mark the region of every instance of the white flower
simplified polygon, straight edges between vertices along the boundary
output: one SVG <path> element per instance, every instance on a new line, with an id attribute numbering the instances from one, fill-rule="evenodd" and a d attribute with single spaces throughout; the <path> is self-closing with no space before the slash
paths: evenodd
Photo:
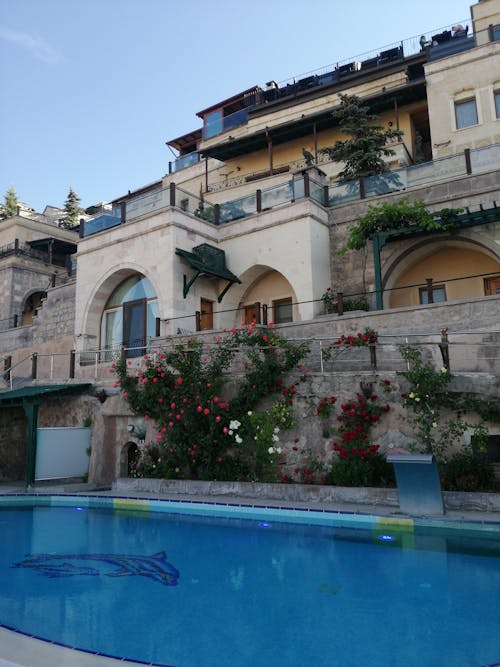
<path id="1" fill-rule="evenodd" d="M 433 422 L 432 425 L 433 428 L 436 428 L 437 427 L 437 423 L 435 422 Z"/>
<path id="2" fill-rule="evenodd" d="M 277 447 L 276 450 L 278 454 L 281 454 L 282 450 L 282 448 L 281 447 Z"/>
<path id="3" fill-rule="evenodd" d="M 419 402 L 420 400 L 420 399 L 417 395 L 414 400 L 416 401 L 414 402 Z"/>
<path id="4" fill-rule="evenodd" d="M 280 432 L 280 429 L 277 425 L 274 429 L 274 433 L 276 434 Z"/>
<path id="5" fill-rule="evenodd" d="M 268 452 L 269 454 L 273 454 L 275 450 L 274 449 L 272 446 L 268 448 Z"/>
<path id="6" fill-rule="evenodd" d="M 233 434 L 233 430 L 230 429 L 228 432 L 229 435 L 232 435 Z"/>
<path id="7" fill-rule="evenodd" d="M 243 440 L 242 439 L 238 434 L 235 436 L 235 440 L 237 444 L 241 444 Z"/>
<path id="8" fill-rule="evenodd" d="M 447 369 L 445 367 L 441 367 L 440 372 L 444 374 L 447 373 Z"/>
<path id="9" fill-rule="evenodd" d="M 414 392 L 412 392 L 409 394 L 409 398 L 411 399 L 415 398 L 415 396 Z"/>
<path id="10" fill-rule="evenodd" d="M 251 416 L 253 414 L 252 411 L 248 411 L 247 415 L 248 413 L 248 416 Z"/>
<path id="11" fill-rule="evenodd" d="M 229 425 L 229 429 L 232 430 L 237 430 L 241 424 L 238 420 L 231 420 Z"/>
<path id="12" fill-rule="evenodd" d="M 279 437 L 275 434 L 272 436 L 273 442 L 277 442 L 279 441 Z"/>

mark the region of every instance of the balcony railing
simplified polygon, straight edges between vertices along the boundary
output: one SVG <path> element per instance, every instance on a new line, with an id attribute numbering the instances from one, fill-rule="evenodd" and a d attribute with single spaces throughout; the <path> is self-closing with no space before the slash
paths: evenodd
<path id="1" fill-rule="evenodd" d="M 355 201 L 422 186 L 427 186 L 452 178 L 483 173 L 500 168 L 500 143 L 483 148 L 467 150 L 463 153 L 373 176 L 327 186 L 305 174 L 296 174 L 289 180 L 265 189 L 259 189 L 242 197 L 221 203 L 216 203 L 193 194 L 171 183 L 169 188 L 161 189 L 144 196 L 130 199 L 122 203 L 122 207 L 85 222 L 82 233 L 85 237 L 134 220 L 145 215 L 158 212 L 172 206 L 215 224 L 222 224 L 290 203 L 305 197 L 310 198 L 322 205 L 332 207 Z"/>
<path id="2" fill-rule="evenodd" d="M 175 173 L 195 164 L 197 164 L 200 160 L 200 154 L 196 152 L 192 152 L 185 155 L 179 157 L 172 163 L 171 161 L 169 164 L 169 173 Z"/>

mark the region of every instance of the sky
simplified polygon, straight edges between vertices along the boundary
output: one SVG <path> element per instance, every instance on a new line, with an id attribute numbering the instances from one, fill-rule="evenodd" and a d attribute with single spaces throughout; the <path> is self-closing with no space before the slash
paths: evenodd
<path id="1" fill-rule="evenodd" d="M 71 186 L 85 207 L 112 199 L 162 178 L 174 156 L 165 142 L 202 126 L 195 113 L 254 85 L 264 86 L 271 78 L 279 82 L 420 34 L 433 32 L 470 17 L 469 0 L 352 0 L 348 3 L 337 0 L 206 0 L 0 0 L 0 202 L 12 185 L 21 201 L 41 212 L 46 205 L 63 207 Z"/>

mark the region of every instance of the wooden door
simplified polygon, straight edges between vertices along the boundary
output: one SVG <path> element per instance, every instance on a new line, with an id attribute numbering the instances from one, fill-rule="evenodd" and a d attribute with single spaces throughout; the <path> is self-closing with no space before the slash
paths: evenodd
<path id="1" fill-rule="evenodd" d="M 209 300 L 202 298 L 200 305 L 200 330 L 213 329 L 213 302 Z"/>
<path id="2" fill-rule="evenodd" d="M 500 294 L 500 276 L 495 276 L 497 277 L 488 278 L 484 280 L 485 286 L 485 295 L 493 295 Z"/>
<path id="3" fill-rule="evenodd" d="M 247 325 L 251 324 L 254 322 L 258 324 L 260 323 L 260 301 L 253 304 L 245 307 L 245 312 L 244 323 Z"/>

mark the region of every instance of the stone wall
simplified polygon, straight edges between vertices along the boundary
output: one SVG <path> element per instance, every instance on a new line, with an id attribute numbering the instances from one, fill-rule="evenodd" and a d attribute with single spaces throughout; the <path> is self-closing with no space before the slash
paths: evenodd
<path id="1" fill-rule="evenodd" d="M 27 428 L 26 421 L 23 410 L 19 408 L 0 409 L 0 482 L 7 481 L 20 481 L 25 479 L 26 459 L 26 446 Z"/>
<path id="2" fill-rule="evenodd" d="M 352 251 L 340 256 L 335 252 L 343 247 L 347 240 L 349 228 L 358 216 L 366 214 L 369 206 L 377 206 L 383 203 L 392 203 L 401 199 L 401 191 L 375 198 L 357 201 L 330 209 L 330 220 L 332 224 L 330 229 L 332 286 L 335 291 L 342 291 L 349 295 L 374 290 L 374 276 L 372 244 L 368 243 L 364 251 Z M 406 194 L 410 201 L 422 200 L 431 211 L 447 207 L 460 208 L 469 207 L 471 211 L 477 211 L 481 204 L 486 209 L 491 207 L 498 197 L 500 186 L 500 170 L 483 174 L 467 176 L 410 190 Z M 388 244 L 381 252 L 381 261 L 384 275 L 385 264 L 397 245 L 401 254 L 411 248 L 415 243 L 415 239 Z M 498 241 L 498 231 L 484 227 L 474 227 L 465 234 L 466 238 L 477 237 L 478 231 L 487 236 L 494 246 L 495 233 Z"/>

